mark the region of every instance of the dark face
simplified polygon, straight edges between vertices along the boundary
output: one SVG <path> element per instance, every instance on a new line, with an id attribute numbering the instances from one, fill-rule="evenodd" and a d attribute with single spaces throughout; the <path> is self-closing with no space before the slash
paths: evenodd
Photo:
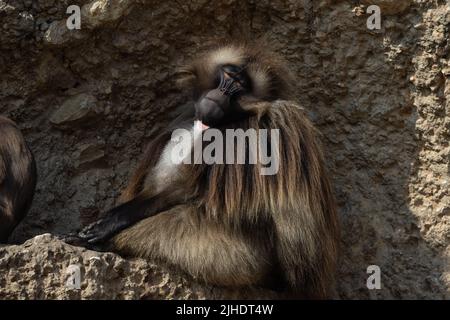
<path id="1" fill-rule="evenodd" d="M 203 92 L 195 105 L 196 119 L 201 121 L 205 125 L 209 127 L 214 127 L 244 116 L 244 111 L 239 107 L 238 98 L 250 92 L 250 81 L 246 73 L 241 67 L 233 65 L 223 65 L 216 70 L 216 88 Z"/>

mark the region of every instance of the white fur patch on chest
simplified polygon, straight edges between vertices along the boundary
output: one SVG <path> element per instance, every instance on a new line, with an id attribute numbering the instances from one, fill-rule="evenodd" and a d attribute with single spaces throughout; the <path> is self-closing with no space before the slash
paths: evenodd
<path id="1" fill-rule="evenodd" d="M 178 177 L 180 164 L 182 159 L 178 159 L 174 162 L 173 156 L 175 145 L 177 149 L 188 150 L 182 158 L 190 157 L 193 144 L 201 135 L 202 130 L 198 128 L 198 123 L 195 123 L 194 126 L 189 129 L 191 135 L 191 139 L 180 139 L 181 134 L 174 133 L 171 140 L 166 145 L 157 163 L 150 174 L 146 177 L 145 185 L 149 186 L 150 183 L 157 184 L 152 186 L 158 192 L 162 190 L 171 183 Z"/>

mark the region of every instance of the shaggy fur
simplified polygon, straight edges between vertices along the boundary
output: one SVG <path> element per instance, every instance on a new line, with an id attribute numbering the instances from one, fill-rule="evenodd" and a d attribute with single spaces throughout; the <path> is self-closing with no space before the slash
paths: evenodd
<path id="1" fill-rule="evenodd" d="M 33 155 L 27 146 L 21 133 L 13 121 L 0 116 L 0 216 L 0 242 L 6 242 L 9 236 L 13 230 L 26 214 L 31 204 L 35 190 L 36 180 L 36 169 Z"/>

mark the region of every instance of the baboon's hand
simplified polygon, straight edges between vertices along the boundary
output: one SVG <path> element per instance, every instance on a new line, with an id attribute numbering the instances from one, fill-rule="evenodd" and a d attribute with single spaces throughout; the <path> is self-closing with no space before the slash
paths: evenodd
<path id="1" fill-rule="evenodd" d="M 80 232 L 79 232 L 77 236 L 91 244 L 104 242 L 112 237 L 124 229 L 134 224 L 148 216 L 154 211 L 148 211 L 148 200 L 145 199 L 136 198 L 128 202 L 120 205 L 112 209 L 102 218 L 86 227 Z"/>
<path id="2" fill-rule="evenodd" d="M 125 228 L 127 225 L 126 221 L 123 220 L 120 215 L 114 214 L 114 212 L 109 212 L 105 217 L 89 225 L 82 230 L 78 233 L 78 237 L 86 241 L 91 244 L 96 243 L 104 242 Z"/>
<path id="3" fill-rule="evenodd" d="M 63 235 L 56 237 L 60 240 L 67 243 L 67 244 L 75 246 L 84 247 L 91 250 L 98 251 L 105 251 L 105 248 L 100 244 L 89 243 L 84 239 L 80 238 L 77 232 L 66 235 Z"/>

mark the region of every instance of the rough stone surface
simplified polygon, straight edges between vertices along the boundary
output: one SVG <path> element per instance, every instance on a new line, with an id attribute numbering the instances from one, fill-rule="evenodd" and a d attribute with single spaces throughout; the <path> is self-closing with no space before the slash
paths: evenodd
<path id="1" fill-rule="evenodd" d="M 367 30 L 367 1 L 234 1 L 92 1 L 42 0 L 38 1 L 0 0 L 0 112 L 18 122 L 36 156 L 39 173 L 38 189 L 31 211 L 10 239 L 12 243 L 20 243 L 41 233 L 64 234 L 94 220 L 100 212 L 113 206 L 147 140 L 152 138 L 170 117 L 170 112 L 186 98 L 174 88 L 174 71 L 178 65 L 215 40 L 245 34 L 268 37 L 276 50 L 285 55 L 299 79 L 297 87 L 298 97 L 321 132 L 339 203 L 343 231 L 342 252 L 336 296 L 343 299 L 380 298 L 450 298 L 450 177 L 450 120 L 449 5 L 447 1 L 369 1 L 380 6 L 382 17 L 381 30 Z M 81 297 L 64 292 L 60 278 L 73 256 L 89 270 L 89 253 L 70 247 L 50 238 L 36 245 L 5 246 L 0 250 L 0 298 L 41 297 L 63 298 Z M 150 297 L 213 297 L 192 281 L 189 290 L 181 279 L 179 293 L 169 293 L 179 280 L 177 273 L 140 260 L 124 260 L 112 254 L 100 254 L 100 260 L 123 264 L 123 271 L 116 274 L 112 285 L 96 281 L 108 267 L 96 268 L 86 288 L 106 286 L 107 290 L 87 289 L 80 294 L 84 298 L 103 297 L 133 298 Z M 93 123 L 71 122 L 63 130 L 51 122 L 52 116 L 69 100 L 81 95 L 94 97 L 100 114 Z M 82 9 L 82 29 L 70 31 L 65 28 L 66 9 L 71 4 L 79 4 Z M 382 290 L 367 290 L 368 265 L 379 265 L 382 273 Z M 50 261 L 41 277 L 35 273 L 43 267 L 38 258 Z M 175 280 L 166 285 L 156 270 Z M 159 280 L 162 294 L 146 294 L 158 286 Z M 24 272 L 14 273 L 22 265 Z"/>
<path id="2" fill-rule="evenodd" d="M 98 109 L 96 100 L 93 96 L 85 94 L 80 94 L 70 98 L 62 104 L 62 106 L 54 112 L 54 113 L 50 118 L 50 122 L 56 126 L 65 127 L 69 128 L 75 125 L 86 125 L 100 113 Z"/>
<path id="3" fill-rule="evenodd" d="M 413 2 L 413 0 L 361 0 L 360 2 L 365 5 L 369 6 L 371 5 L 375 5 L 379 6 L 382 13 L 385 14 L 396 14 L 402 12 L 408 8 Z"/>

